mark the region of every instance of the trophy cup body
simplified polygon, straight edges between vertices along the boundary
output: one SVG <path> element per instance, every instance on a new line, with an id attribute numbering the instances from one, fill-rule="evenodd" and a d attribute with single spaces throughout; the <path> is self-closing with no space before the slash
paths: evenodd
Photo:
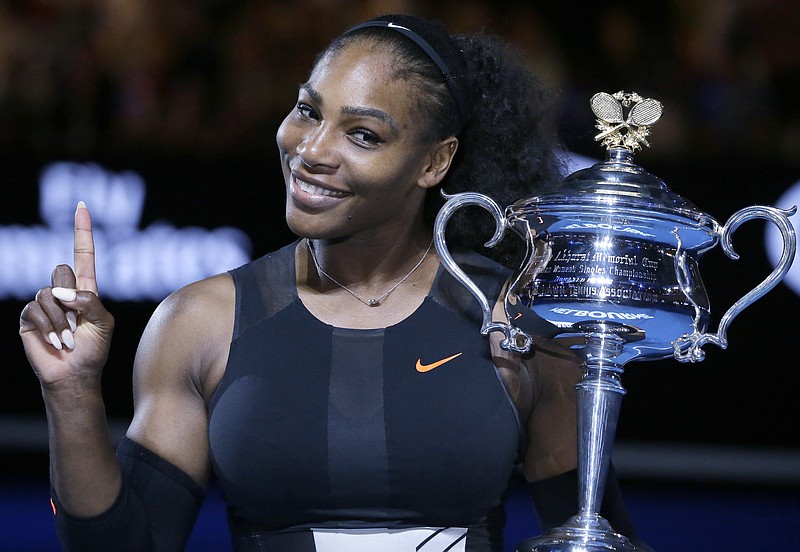
<path id="1" fill-rule="evenodd" d="M 788 217 L 795 212 L 757 205 L 739 210 L 723 226 L 633 162 L 634 152 L 649 136 L 649 127 L 661 115 L 660 102 L 621 92 L 614 95 L 599 93 L 590 100 L 601 131 L 597 136 L 609 150 L 606 160 L 568 176 L 557 190 L 518 201 L 503 209 L 487 196 L 469 192 L 448 197 L 435 222 L 434 241 L 445 268 L 474 294 L 483 309 L 482 333 L 503 332 L 502 348 L 525 354 L 537 336 L 579 338 L 572 347 L 582 361 L 583 376 L 576 386 L 578 405 L 578 444 L 579 511 L 562 526 L 522 543 L 519 552 L 636 551 L 636 547 L 615 531 L 599 513 L 622 398 L 626 392 L 619 379 L 627 362 L 673 357 L 682 362 L 702 361 L 706 342 L 727 348 L 726 328 L 738 313 L 778 284 L 790 268 L 796 250 L 796 237 Z M 710 317 L 709 299 L 700 276 L 699 263 L 702 254 L 720 244 L 728 256 L 737 259 L 731 240 L 732 233 L 745 221 L 761 218 L 777 225 L 784 239 L 783 257 L 771 274 L 723 314 L 717 333 L 707 333 Z M 446 225 L 453 212 L 467 205 L 477 205 L 489 211 L 497 221 L 496 232 L 486 245 L 491 248 L 509 231 L 527 244 L 525 259 L 512 278 L 504 298 L 506 321 L 493 321 L 490 302 L 452 259 L 444 238 Z M 622 117 L 622 106 L 631 107 L 626 119 Z"/>

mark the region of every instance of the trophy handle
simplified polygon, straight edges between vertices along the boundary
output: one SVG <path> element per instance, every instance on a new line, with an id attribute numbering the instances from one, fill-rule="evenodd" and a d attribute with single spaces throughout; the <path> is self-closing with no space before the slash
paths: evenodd
<path id="1" fill-rule="evenodd" d="M 724 349 L 728 348 L 727 331 L 731 322 L 740 312 L 760 298 L 773 288 L 785 277 L 793 262 L 796 249 L 796 233 L 788 218 L 796 213 L 796 206 L 787 210 L 764 206 L 750 206 L 742 209 L 733 214 L 721 230 L 720 237 L 723 250 L 730 259 L 738 260 L 739 256 L 734 250 L 731 239 L 733 232 L 744 222 L 754 219 L 764 219 L 777 225 L 783 239 L 784 246 L 782 255 L 774 270 L 759 284 L 730 307 L 721 318 L 716 334 L 695 332 L 691 334 L 684 334 L 673 343 L 675 358 L 682 362 L 694 362 L 703 361 L 705 354 L 701 346 L 710 342 Z"/>
<path id="2" fill-rule="evenodd" d="M 452 257 L 445 241 L 445 232 L 447 223 L 454 212 L 462 207 L 470 205 L 479 206 L 485 209 L 495 218 L 496 224 L 495 232 L 491 239 L 484 244 L 487 247 L 493 247 L 502 239 L 507 228 L 508 221 L 499 205 L 489 197 L 475 192 L 467 192 L 450 195 L 442 192 L 442 196 L 447 200 L 437 215 L 434 225 L 434 244 L 443 265 L 454 278 L 467 288 L 478 301 L 482 310 L 483 318 L 481 329 L 481 334 L 485 335 L 493 331 L 503 332 L 504 338 L 501 342 L 501 347 L 514 352 L 525 353 L 529 351 L 532 344 L 532 338 L 521 330 L 507 323 L 492 321 L 492 308 L 485 295 L 466 273 L 459 267 Z"/>

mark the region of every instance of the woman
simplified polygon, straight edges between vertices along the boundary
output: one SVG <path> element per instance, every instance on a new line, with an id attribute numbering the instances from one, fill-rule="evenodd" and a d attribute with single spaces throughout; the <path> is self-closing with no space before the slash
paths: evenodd
<path id="1" fill-rule="evenodd" d="M 277 134 L 287 192 L 286 221 L 301 240 L 238 269 L 189 285 L 171 295 L 158 307 L 144 333 L 134 362 L 134 419 L 115 455 L 107 430 L 99 381 L 115 322 L 97 297 L 90 216 L 82 203 L 75 216 L 75 269 L 62 265 L 21 315 L 20 332 L 30 361 L 42 385 L 51 437 L 51 476 L 56 524 L 65 550 L 180 550 L 188 537 L 205 489 L 213 476 L 226 495 L 235 550 L 496 550 L 501 527 L 493 522 L 510 479 L 519 463 L 533 486 L 540 517 L 547 526 L 575 513 L 575 418 L 572 386 L 578 378 L 572 357 L 540 351 L 528 358 L 516 357 L 480 335 L 477 307 L 466 291 L 442 270 L 432 243 L 431 219 L 441 204 L 440 189 L 485 191 L 505 204 L 558 180 L 540 84 L 505 59 L 503 48 L 482 37 L 452 37 L 436 24 L 408 16 L 389 16 L 360 25 L 342 34 L 322 53 Z M 509 272 L 496 262 L 465 250 L 458 259 L 486 291 L 498 297 Z M 452 237 L 453 242 L 476 246 L 491 233 L 472 223 Z"/>

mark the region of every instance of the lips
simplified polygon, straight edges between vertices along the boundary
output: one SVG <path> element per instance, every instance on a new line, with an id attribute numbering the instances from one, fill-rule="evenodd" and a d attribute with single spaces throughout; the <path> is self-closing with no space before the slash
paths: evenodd
<path id="1" fill-rule="evenodd" d="M 291 197 L 295 202 L 310 208 L 325 208 L 337 204 L 343 199 L 352 195 L 351 193 L 329 188 L 303 180 L 292 174 L 290 181 L 291 185 L 290 187 Z"/>
<path id="2" fill-rule="evenodd" d="M 311 195 L 317 195 L 333 197 L 344 197 L 350 195 L 345 192 L 325 188 L 306 182 L 295 177 L 294 179 L 301 191 Z"/>

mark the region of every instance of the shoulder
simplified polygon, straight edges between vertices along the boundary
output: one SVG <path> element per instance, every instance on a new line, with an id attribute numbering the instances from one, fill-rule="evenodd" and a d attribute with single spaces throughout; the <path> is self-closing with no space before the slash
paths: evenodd
<path id="1" fill-rule="evenodd" d="M 276 277 L 279 270 L 293 270 L 295 242 L 248 262 L 229 271 L 188 284 L 169 295 L 157 308 L 154 314 L 154 319 L 180 325 L 185 324 L 194 325 L 199 322 L 207 325 L 224 322 L 227 317 L 232 324 L 236 300 L 237 282 L 249 279 L 257 281 L 264 277 Z M 214 320 L 208 318 L 213 316 Z"/>
<path id="2" fill-rule="evenodd" d="M 163 378 L 173 380 L 179 384 L 189 378 L 194 387 L 202 392 L 209 374 L 216 371 L 225 361 L 234 323 L 235 301 L 235 289 L 231 275 L 224 273 L 187 285 L 172 293 L 158 305 L 146 327 L 137 351 L 134 377 L 145 378 L 156 375 L 159 380 Z"/>
<path id="3" fill-rule="evenodd" d="M 240 278 L 253 274 L 259 274 L 265 271 L 269 272 L 273 272 L 277 270 L 293 270 L 294 266 L 295 252 L 300 240 L 296 240 L 278 249 L 265 254 L 227 272 L 236 280 Z"/>
<path id="4" fill-rule="evenodd" d="M 508 278 L 511 274 L 511 270 L 497 261 L 466 246 L 455 246 L 452 252 L 452 255 L 455 261 L 470 271 Z"/>
<path id="5" fill-rule="evenodd" d="M 496 296 L 512 275 L 511 269 L 467 247 L 455 246 L 450 253 L 454 263 L 488 296 Z M 449 270 L 443 274 L 438 283 L 447 290 L 467 292 L 465 284 L 458 282 Z"/>
<path id="6" fill-rule="evenodd" d="M 171 294 L 159 304 L 153 315 L 153 320 L 160 324 L 166 323 L 179 325 L 184 324 L 193 325 L 200 322 L 204 324 L 215 324 L 218 317 L 223 317 L 227 314 L 232 315 L 235 302 L 235 291 L 233 281 L 229 274 L 223 273 L 186 285 Z"/>
<path id="7" fill-rule="evenodd" d="M 141 340 L 137 357 L 137 368 L 140 364 L 161 366 L 179 363 L 201 383 L 207 379 L 210 373 L 221 373 L 227 360 L 227 354 L 234 328 L 237 305 L 237 294 L 240 286 L 259 288 L 259 282 L 266 278 L 277 281 L 293 281 L 295 242 L 229 271 L 191 283 L 175 291 L 162 301 L 155 310 Z"/>

